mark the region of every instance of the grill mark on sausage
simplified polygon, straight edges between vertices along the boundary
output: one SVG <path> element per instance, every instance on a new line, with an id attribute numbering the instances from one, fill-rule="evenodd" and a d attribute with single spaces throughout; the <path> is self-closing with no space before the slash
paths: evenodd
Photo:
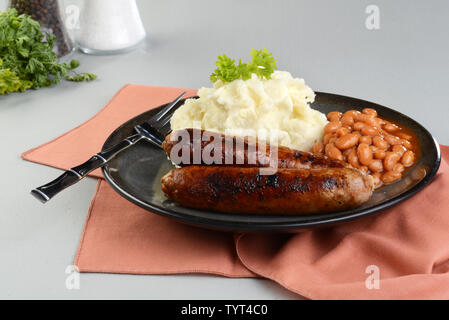
<path id="1" fill-rule="evenodd" d="M 338 183 L 336 179 L 332 178 L 328 178 L 324 180 L 323 180 L 321 185 L 321 189 L 322 188 L 326 190 L 331 190 L 337 187 L 338 185 Z"/>
<path id="2" fill-rule="evenodd" d="M 303 180 L 301 179 L 295 178 L 289 186 L 290 190 L 297 192 L 301 192 L 303 194 L 310 191 L 310 188 L 308 184 L 303 182 Z"/>
<path id="3" fill-rule="evenodd" d="M 247 194 L 251 194 L 254 193 L 257 187 L 257 184 L 253 181 L 250 179 L 246 179 L 242 180 L 243 188 L 243 192 L 244 190 Z"/>
<path id="4" fill-rule="evenodd" d="M 266 176 L 266 179 L 265 186 L 269 186 L 275 188 L 279 188 L 279 176 L 278 174 L 274 174 L 272 175 Z"/>

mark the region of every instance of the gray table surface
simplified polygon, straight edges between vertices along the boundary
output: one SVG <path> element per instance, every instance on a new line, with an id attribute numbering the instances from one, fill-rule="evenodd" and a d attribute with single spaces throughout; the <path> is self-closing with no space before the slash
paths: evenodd
<path id="1" fill-rule="evenodd" d="M 300 298 L 268 280 L 248 279 L 235 279 L 198 275 L 143 276 L 104 274 L 81 274 L 79 290 L 68 290 L 65 285 L 67 265 L 72 263 L 88 208 L 96 183 L 94 179 L 87 179 L 67 190 L 46 205 L 42 205 L 29 195 L 30 189 L 50 180 L 61 172 L 55 169 L 21 160 L 20 154 L 65 132 L 90 118 L 107 103 L 117 90 L 127 83 L 194 88 L 210 85 L 208 77 L 214 67 L 216 55 L 222 53 L 246 59 L 251 48 L 267 47 L 278 60 L 278 67 L 302 78 L 315 90 L 342 94 L 365 99 L 392 107 L 416 119 L 431 131 L 440 143 L 449 145 L 448 106 L 449 42 L 448 37 L 449 1 L 362 0 L 342 1 L 321 0 L 299 1 L 198 1 L 142 1 L 138 2 L 148 35 L 147 44 L 128 54 L 105 56 L 91 56 L 75 53 L 74 57 L 82 61 L 81 69 L 95 73 L 100 77 L 92 83 L 62 83 L 55 87 L 0 97 L 0 129 L 2 140 L 0 163 L 2 174 L 0 185 L 0 298 L 50 298 L 73 299 L 85 298 L 214 299 L 293 299 Z M 380 30 L 368 30 L 365 26 L 365 8 L 370 4 L 377 4 L 380 10 Z"/>

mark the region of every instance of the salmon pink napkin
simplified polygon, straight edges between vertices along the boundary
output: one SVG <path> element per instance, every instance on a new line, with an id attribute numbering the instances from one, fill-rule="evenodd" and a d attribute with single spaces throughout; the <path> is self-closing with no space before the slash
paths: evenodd
<path id="1" fill-rule="evenodd" d="M 91 203 L 75 259 L 75 263 L 81 272 L 94 272 L 148 274 L 203 273 L 234 277 L 263 277 L 275 281 L 289 290 L 312 299 L 449 299 L 449 147 L 442 146 L 443 161 L 435 180 L 418 194 L 378 215 L 337 226 L 290 235 L 286 234 L 234 234 L 201 229 L 181 224 L 167 218 L 152 214 L 129 202 L 115 193 L 103 179 L 99 179 L 97 189 Z M 24 153 L 24 159 L 63 169 L 67 169 L 84 161 L 99 150 L 110 133 L 123 122 L 149 109 L 170 101 L 184 90 L 175 88 L 127 85 L 118 92 L 108 105 L 89 121 L 48 143 Z M 101 172 L 97 170 L 91 175 L 101 178 Z M 188 90 L 189 95 L 194 95 L 196 90 Z"/>

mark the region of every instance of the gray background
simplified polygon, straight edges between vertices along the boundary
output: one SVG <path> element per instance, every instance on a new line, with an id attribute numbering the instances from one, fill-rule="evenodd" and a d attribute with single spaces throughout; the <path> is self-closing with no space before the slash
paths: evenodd
<path id="1" fill-rule="evenodd" d="M 418 120 L 433 133 L 440 143 L 449 144 L 448 76 L 449 72 L 448 50 L 449 2 L 445 0 L 437 1 L 365 1 L 361 0 L 345 1 L 318 0 L 302 1 L 232 1 L 190 0 L 142 1 L 138 2 L 149 40 L 144 46 L 128 54 L 109 56 L 89 56 L 77 53 L 73 56 L 82 62 L 80 70 L 95 72 L 100 77 L 92 83 L 63 83 L 55 87 L 0 97 L 0 127 L 2 142 L 0 165 L 2 169 L 0 216 L 0 298 L 136 298 L 169 299 L 193 298 L 274 299 L 299 298 L 270 281 L 251 279 L 234 279 L 197 275 L 143 276 L 95 274 L 81 274 L 81 290 L 67 290 L 65 286 L 65 269 L 73 260 L 90 200 L 94 192 L 95 180 L 89 178 L 69 189 L 44 206 L 29 195 L 29 190 L 56 177 L 58 170 L 20 160 L 20 154 L 65 132 L 90 118 L 103 107 L 119 88 L 128 83 L 194 88 L 210 85 L 208 77 L 214 67 L 216 55 L 222 53 L 246 59 L 251 48 L 267 47 L 278 60 L 278 67 L 304 79 L 315 91 L 324 91 L 362 98 L 392 107 Z M 380 30 L 370 31 L 365 28 L 365 8 L 370 3 L 380 7 Z"/>

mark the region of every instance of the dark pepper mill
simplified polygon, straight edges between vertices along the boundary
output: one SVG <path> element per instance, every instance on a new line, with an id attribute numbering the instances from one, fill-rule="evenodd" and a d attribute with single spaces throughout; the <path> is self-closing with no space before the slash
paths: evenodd
<path id="1" fill-rule="evenodd" d="M 17 9 L 18 13 L 21 14 L 25 13 L 29 15 L 40 23 L 43 31 L 56 36 L 56 40 L 54 42 L 54 48 L 53 50 L 59 57 L 64 56 L 70 53 L 75 49 L 72 41 L 68 36 L 64 25 L 62 21 L 59 7 L 58 0 L 9 0 L 9 7 Z"/>

